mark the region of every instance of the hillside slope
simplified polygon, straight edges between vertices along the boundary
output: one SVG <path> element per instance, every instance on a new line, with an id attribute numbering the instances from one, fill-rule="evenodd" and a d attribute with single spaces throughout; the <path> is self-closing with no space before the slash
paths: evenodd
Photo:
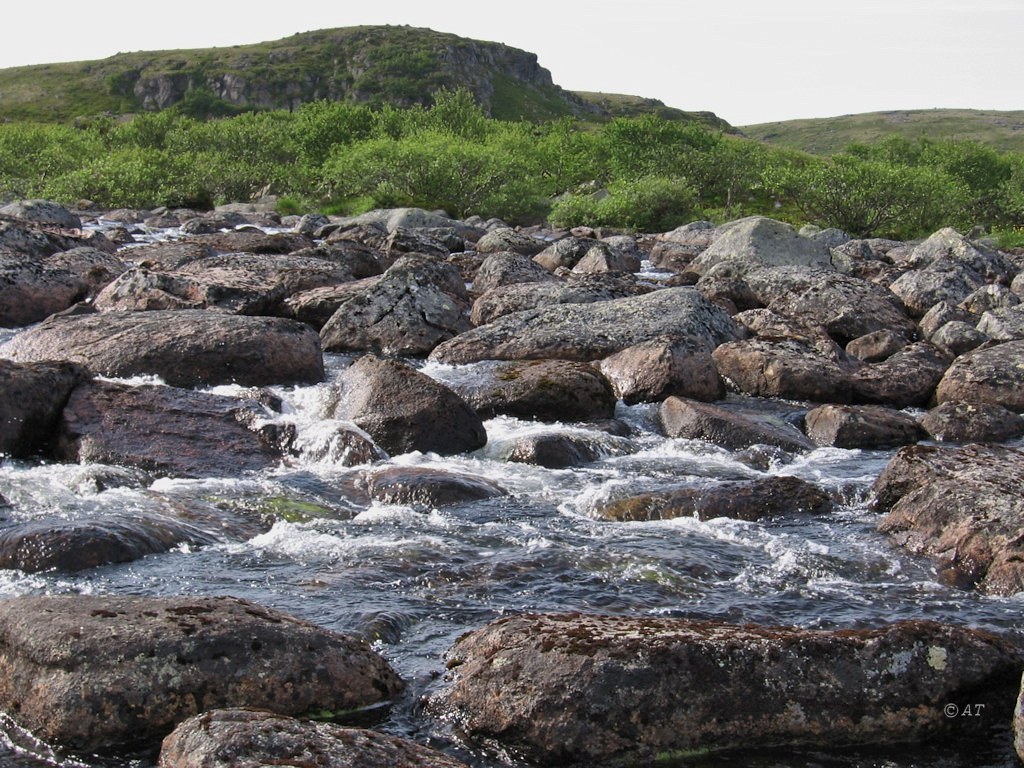
<path id="1" fill-rule="evenodd" d="M 995 111 L 936 109 L 868 113 L 829 118 L 796 120 L 745 126 L 738 128 L 744 135 L 783 147 L 824 155 L 835 153 L 851 143 L 870 143 L 890 135 L 900 135 L 910 139 L 925 137 L 933 139 L 963 139 L 976 141 L 1003 150 L 1024 152 L 1024 111 Z"/>
<path id="2" fill-rule="evenodd" d="M 104 60 L 0 69 L 0 120 L 66 121 L 78 116 L 107 112 L 126 113 L 167 108 L 191 96 L 229 113 L 233 109 L 293 109 L 316 98 L 401 106 L 429 103 L 431 94 L 441 88 L 468 87 L 491 116 L 508 119 L 546 119 L 560 116 L 598 114 L 600 109 L 554 84 L 550 72 L 539 65 L 537 55 L 497 43 L 476 41 L 426 29 L 390 26 L 371 26 L 314 31 L 260 44 L 207 49 L 120 53 Z"/>

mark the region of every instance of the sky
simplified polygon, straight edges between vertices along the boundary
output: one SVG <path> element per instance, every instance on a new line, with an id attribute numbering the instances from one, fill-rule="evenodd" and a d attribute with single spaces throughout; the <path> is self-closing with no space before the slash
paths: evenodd
<path id="1" fill-rule="evenodd" d="M 1024 0 L 614 0 L 432 0 L 332 0 L 292 0 L 263 3 L 174 0 L 156 5 L 108 0 L 52 0 L 36 3 L 15 3 L 5 10 L 0 67 L 105 58 L 119 52 L 227 46 L 274 40 L 311 30 L 371 24 L 412 25 L 480 40 L 495 41 L 536 53 L 556 84 L 568 89 L 641 95 L 684 110 L 712 111 L 735 126 L 878 111 L 943 108 L 1024 111 Z"/>

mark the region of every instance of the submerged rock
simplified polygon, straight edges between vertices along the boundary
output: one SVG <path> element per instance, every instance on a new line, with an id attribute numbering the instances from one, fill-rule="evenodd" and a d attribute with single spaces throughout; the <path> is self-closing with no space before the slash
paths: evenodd
<path id="1" fill-rule="evenodd" d="M 402 504 L 432 507 L 448 506 L 506 495 L 507 491 L 496 483 L 485 478 L 465 473 L 419 467 L 405 467 L 398 466 L 364 472 L 361 481 L 371 498 L 386 504 Z"/>
<path id="2" fill-rule="evenodd" d="M 1022 656 L 1010 643 L 988 633 L 924 621 L 898 622 L 884 628 L 832 631 L 743 626 L 683 619 L 610 617 L 570 614 L 509 616 L 460 638 L 448 653 L 449 683 L 428 705 L 474 743 L 495 743 L 542 765 L 595 764 L 650 764 L 669 756 L 747 747 L 881 745 L 964 737 L 997 726 L 1005 728 Z M 971 723 L 955 722 L 943 712 L 947 704 L 977 703 L 984 699 L 983 713 Z"/>
<path id="3" fill-rule="evenodd" d="M 465 764 L 444 754 L 402 738 L 369 730 L 346 727 L 328 722 L 310 722 L 259 711 L 242 709 L 222 709 L 203 713 L 181 723 L 163 742 L 158 768 L 259 768 L 263 766 L 289 766 L 293 768 L 458 768 L 465 768 Z"/>
<path id="4" fill-rule="evenodd" d="M 0 348 L 3 354 L 15 361 L 63 360 L 81 364 L 95 374 L 119 378 L 151 373 L 162 378 L 168 385 L 185 387 L 234 383 L 249 387 L 270 384 L 315 383 L 324 379 L 323 362 L 317 333 L 301 323 L 281 318 L 251 317 L 199 310 L 145 312 L 105 313 L 52 318 L 18 335 Z"/>
<path id="5" fill-rule="evenodd" d="M 1024 591 L 1024 452 L 1010 447 L 991 445 L 968 445 L 961 447 L 939 447 L 919 445 L 899 449 L 872 487 L 874 509 L 885 514 L 878 527 L 912 552 L 934 557 L 942 579 L 960 587 L 975 587 L 990 594 L 1011 595 Z"/>
<path id="6" fill-rule="evenodd" d="M 206 710 L 229 707 L 253 707 L 285 715 L 348 710 L 386 702 L 400 692 L 403 684 L 388 664 L 365 643 L 243 600 L 227 597 L 110 597 L 78 596 L 9 598 L 0 603 L 0 707 L 41 739 L 81 752 L 155 744 L 183 720 Z"/>

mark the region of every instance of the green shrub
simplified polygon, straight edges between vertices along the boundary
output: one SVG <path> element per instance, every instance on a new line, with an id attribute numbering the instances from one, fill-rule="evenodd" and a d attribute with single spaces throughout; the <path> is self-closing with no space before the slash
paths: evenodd
<path id="1" fill-rule="evenodd" d="M 609 185 L 608 189 L 595 193 L 579 193 L 567 196 L 554 204 L 550 216 L 551 222 L 561 227 L 585 226 L 603 226 L 649 232 L 667 231 L 697 218 L 695 206 L 697 196 L 695 191 L 684 179 L 655 176 L 648 176 L 632 181 L 620 181 Z"/>

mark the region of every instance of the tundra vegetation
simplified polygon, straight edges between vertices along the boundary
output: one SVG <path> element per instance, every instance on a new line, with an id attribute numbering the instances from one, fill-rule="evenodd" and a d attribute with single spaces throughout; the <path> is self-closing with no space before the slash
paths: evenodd
<path id="1" fill-rule="evenodd" d="M 657 114 L 618 117 L 600 124 L 571 116 L 540 123 L 489 118 L 467 90 L 439 90 L 429 106 L 398 107 L 325 101 L 310 102 L 293 111 L 254 111 L 214 117 L 198 97 L 161 111 L 140 113 L 131 118 L 83 117 L 70 124 L 16 122 L 0 125 L 0 198 L 42 197 L 73 204 L 85 199 L 102 208 L 174 206 L 200 208 L 276 194 L 283 213 L 313 211 L 352 214 L 379 207 L 410 206 L 444 210 L 452 216 L 498 217 L 512 224 L 549 222 L 557 226 L 587 225 L 660 232 L 697 219 L 724 221 L 758 213 L 795 223 L 840 228 L 855 236 L 913 239 L 949 225 L 965 231 L 980 225 L 992 232 L 1003 247 L 1024 244 L 1024 154 L 1002 151 L 974 141 L 892 137 L 870 144 L 853 144 L 826 158 L 735 136 L 704 123 L 665 119 Z"/>

